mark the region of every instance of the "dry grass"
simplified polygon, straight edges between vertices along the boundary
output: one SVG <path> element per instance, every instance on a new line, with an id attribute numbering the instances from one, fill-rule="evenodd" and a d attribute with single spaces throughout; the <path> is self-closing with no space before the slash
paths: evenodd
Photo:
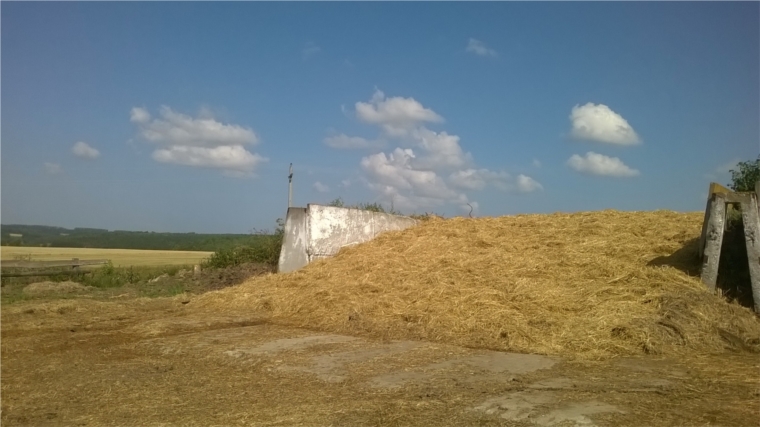
<path id="1" fill-rule="evenodd" d="M 110 259 L 115 266 L 148 266 L 181 265 L 199 264 L 205 258 L 209 257 L 213 252 L 189 251 L 140 250 L 116 249 L 35 247 L 21 247 L 1 246 L 0 253 L 2 260 L 12 260 L 18 257 L 30 257 L 32 261 L 64 260 L 73 258 L 88 259 Z"/>
<path id="2" fill-rule="evenodd" d="M 277 323 L 354 334 L 397 339 L 422 339 L 482 348 L 559 355 L 589 359 L 646 353 L 677 354 L 696 352 L 701 354 L 760 350 L 760 321 L 750 310 L 709 293 L 694 274 L 698 271 L 695 252 L 703 215 L 699 213 L 604 211 L 572 214 L 526 215 L 476 219 L 433 219 L 405 231 L 387 233 L 368 243 L 348 248 L 332 259 L 314 263 L 297 272 L 253 279 L 240 286 L 199 296 L 190 305 L 200 311 L 266 310 Z"/>
<path id="3" fill-rule="evenodd" d="M 70 281 L 58 282 L 45 281 L 43 282 L 38 282 L 27 285 L 23 289 L 24 294 L 37 296 L 41 295 L 58 294 L 62 293 L 67 294 L 87 291 L 93 289 L 92 287 L 82 285 L 82 284 Z"/>

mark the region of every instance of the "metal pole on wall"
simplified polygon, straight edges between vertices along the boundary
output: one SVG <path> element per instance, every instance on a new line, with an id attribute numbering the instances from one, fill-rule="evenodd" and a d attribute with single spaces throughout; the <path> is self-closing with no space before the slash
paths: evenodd
<path id="1" fill-rule="evenodd" d="M 288 179 L 289 177 L 289 182 L 288 201 L 288 207 L 289 209 L 292 205 L 292 183 L 293 173 L 292 162 L 290 165 L 289 174 Z"/>

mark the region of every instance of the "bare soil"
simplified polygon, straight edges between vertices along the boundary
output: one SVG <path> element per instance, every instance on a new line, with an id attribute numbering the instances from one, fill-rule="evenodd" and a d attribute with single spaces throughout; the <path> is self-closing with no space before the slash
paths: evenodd
<path id="1" fill-rule="evenodd" d="M 571 361 L 559 357 L 498 352 L 430 342 L 378 340 L 271 324 L 265 313 L 227 310 L 212 316 L 195 309 L 191 299 L 181 295 L 173 298 L 137 299 L 110 303 L 91 299 L 19 302 L 2 307 L 2 426 L 149 426 L 168 425 L 407 426 L 456 425 L 531 426 L 757 426 L 760 420 L 760 362 L 756 354 L 700 355 L 679 360 L 659 357 L 614 358 L 604 361 Z"/>

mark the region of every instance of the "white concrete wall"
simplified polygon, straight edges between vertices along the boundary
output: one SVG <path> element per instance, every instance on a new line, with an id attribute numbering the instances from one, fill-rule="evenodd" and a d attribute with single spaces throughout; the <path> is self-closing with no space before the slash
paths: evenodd
<path id="1" fill-rule="evenodd" d="M 407 217 L 361 210 L 309 204 L 306 208 L 289 208 L 285 224 L 285 234 L 281 251 L 278 271 L 283 273 L 296 270 L 315 260 L 334 256 L 343 247 L 369 241 L 384 231 L 402 230 L 416 224 L 417 220 Z"/>

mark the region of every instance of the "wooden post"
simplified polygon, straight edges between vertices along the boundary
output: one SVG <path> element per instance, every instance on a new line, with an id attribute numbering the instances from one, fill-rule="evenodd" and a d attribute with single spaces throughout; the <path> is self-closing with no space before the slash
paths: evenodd
<path id="1" fill-rule="evenodd" d="M 725 225 L 725 214 L 726 202 L 724 194 L 714 193 L 710 197 L 709 213 L 706 220 L 707 226 L 705 233 L 705 247 L 703 252 L 701 278 L 703 283 L 707 286 L 710 291 L 714 292 L 716 288 L 717 282 L 718 268 Z"/>
<path id="2" fill-rule="evenodd" d="M 760 314 L 760 216 L 758 213 L 758 199 L 756 194 L 749 193 L 747 196 L 747 203 L 742 203 L 741 209 L 748 260 L 754 308 L 755 312 Z"/>
<path id="3" fill-rule="evenodd" d="M 79 258 L 72 258 L 72 269 L 76 271 L 80 270 L 79 269 Z"/>

